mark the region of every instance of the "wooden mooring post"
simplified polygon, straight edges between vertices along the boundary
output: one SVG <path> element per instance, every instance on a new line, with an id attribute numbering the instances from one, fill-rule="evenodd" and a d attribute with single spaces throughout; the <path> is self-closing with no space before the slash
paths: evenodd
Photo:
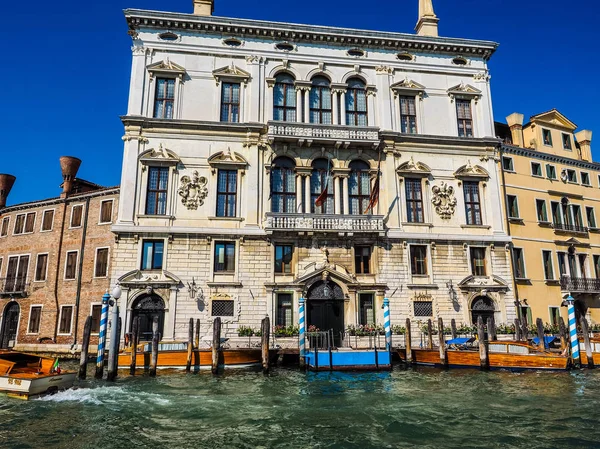
<path id="1" fill-rule="evenodd" d="M 447 349 L 445 341 L 444 332 L 444 326 L 443 319 L 439 316 L 438 323 L 438 332 L 439 344 L 440 364 L 442 368 L 447 368 L 448 364 L 447 357 Z"/>
<path id="2" fill-rule="evenodd" d="M 136 367 L 137 361 L 137 349 L 139 342 L 139 322 L 140 318 L 136 316 L 133 320 L 132 325 L 131 349 L 130 370 L 130 375 L 135 376 Z"/>
<path id="3" fill-rule="evenodd" d="M 516 341 L 520 341 L 521 339 L 521 324 L 519 319 L 517 318 L 515 318 L 514 323 L 515 329 L 515 333 L 514 337 Z"/>
<path id="4" fill-rule="evenodd" d="M 480 366 L 482 370 L 489 370 L 489 364 L 488 347 L 487 342 L 485 339 L 485 331 L 484 327 L 483 318 L 479 315 L 477 322 L 477 327 L 479 344 Z"/>
<path id="5" fill-rule="evenodd" d="M 219 368 L 219 358 L 221 347 L 221 317 L 216 317 L 213 323 L 213 329 L 212 352 L 212 359 L 211 370 L 214 375 L 218 374 Z"/>
<path id="6" fill-rule="evenodd" d="M 193 353 L 194 335 L 194 322 L 193 318 L 190 318 L 189 323 L 189 331 L 188 338 L 187 353 L 186 368 L 186 372 L 190 372 L 191 370 L 191 366 Z"/>
<path id="7" fill-rule="evenodd" d="M 569 347 L 569 343 L 565 323 L 562 317 L 559 317 L 559 327 L 561 346 L 561 351 L 564 352 Z"/>
<path id="8" fill-rule="evenodd" d="M 428 349 L 433 349 L 433 336 L 432 321 L 433 320 L 429 319 L 427 324 L 428 342 Z"/>
<path id="9" fill-rule="evenodd" d="M 588 368 L 593 369 L 594 367 L 593 353 L 590 341 L 589 330 L 587 319 L 583 315 L 580 320 L 583 336 L 585 348 L 587 359 L 587 364 Z"/>
<path id="10" fill-rule="evenodd" d="M 496 341 L 497 339 L 497 333 L 496 328 L 495 319 L 493 316 L 489 319 L 488 326 L 488 340 L 491 341 Z"/>
<path id="11" fill-rule="evenodd" d="M 270 330 L 270 319 L 267 315 L 262 321 L 261 326 L 261 339 L 262 361 L 262 368 L 264 374 L 268 374 L 269 370 L 269 352 Z"/>
<path id="12" fill-rule="evenodd" d="M 456 321 L 455 319 L 451 319 L 451 325 L 452 339 L 456 339 L 457 337 L 457 332 Z"/>
<path id="13" fill-rule="evenodd" d="M 521 324 L 522 336 L 523 341 L 528 342 L 529 330 L 526 318 L 525 320 L 524 318 Z"/>
<path id="14" fill-rule="evenodd" d="M 85 322 L 83 336 L 81 353 L 80 358 L 80 363 L 78 377 L 81 381 L 82 380 L 86 379 L 88 358 L 89 346 L 91 331 L 92 321 L 92 317 L 89 315 Z"/>
<path id="15" fill-rule="evenodd" d="M 545 336 L 544 331 L 543 322 L 541 318 L 537 318 L 536 321 L 536 325 L 539 342 L 538 346 L 540 351 L 545 351 L 546 347 L 545 342 Z"/>
<path id="16" fill-rule="evenodd" d="M 112 314 L 110 334 L 109 351 L 108 360 L 107 381 L 114 381 L 117 376 L 118 353 L 119 347 L 119 323 L 120 319 L 118 315 L 118 306 L 115 304 L 113 307 Z"/>
<path id="17" fill-rule="evenodd" d="M 195 348 L 198 349 L 199 349 L 200 339 L 200 319 L 197 319 L 196 321 L 195 336 Z"/>
<path id="18" fill-rule="evenodd" d="M 158 328 L 159 326 L 158 317 L 154 317 L 152 325 L 153 333 L 151 348 L 151 355 L 149 375 L 151 377 L 155 377 L 156 375 L 158 359 L 159 339 L 160 337 Z"/>
<path id="19" fill-rule="evenodd" d="M 411 322 L 409 318 L 407 318 L 406 321 L 405 345 L 406 351 L 406 363 L 408 364 L 412 364 L 412 355 L 411 328 Z"/>

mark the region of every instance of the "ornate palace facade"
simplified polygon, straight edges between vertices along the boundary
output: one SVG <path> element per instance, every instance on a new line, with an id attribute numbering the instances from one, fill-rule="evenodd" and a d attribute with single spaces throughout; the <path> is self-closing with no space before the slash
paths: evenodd
<path id="1" fill-rule="evenodd" d="M 128 113 L 121 118 L 125 127 L 123 169 L 113 266 L 113 281 L 121 283 L 124 293 L 120 301 L 125 333 L 130 330 L 132 316 L 141 316 L 147 332 L 151 317 L 158 314 L 164 340 L 186 339 L 188 318 L 200 319 L 203 336 L 210 334 L 213 317 L 221 316 L 227 336 L 235 335 L 239 326 L 259 327 L 261 319 L 270 315 L 273 325 L 297 324 L 298 299 L 306 297 L 308 325 L 340 331 L 349 325 L 382 323 L 382 300 L 390 297 L 392 323 L 440 317 L 470 324 L 478 315 L 495 316 L 497 324 L 515 319 L 509 241 L 502 211 L 501 191 L 496 166 L 499 142 L 495 137 L 487 62 L 497 48 L 493 42 L 437 37 L 437 20 L 430 1 L 421 1 L 416 35 L 212 17 L 212 1 L 195 1 L 195 15 L 134 10 L 125 11 L 134 46 Z"/>

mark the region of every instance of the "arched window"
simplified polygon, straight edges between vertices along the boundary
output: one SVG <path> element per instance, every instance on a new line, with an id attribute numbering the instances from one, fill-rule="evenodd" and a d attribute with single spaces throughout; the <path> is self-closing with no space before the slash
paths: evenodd
<path id="1" fill-rule="evenodd" d="M 313 168 L 311 176 L 311 212 L 318 214 L 334 214 L 334 193 L 333 180 L 331 177 L 331 163 L 324 159 L 316 159 L 312 165 Z M 324 191 L 326 186 L 328 187 L 325 195 L 324 193 L 324 200 L 322 206 L 317 206 L 315 203 Z"/>
<path id="2" fill-rule="evenodd" d="M 322 76 L 313 77 L 310 95 L 310 123 L 323 124 L 332 124 L 332 95 L 330 87 L 330 81 L 326 78 Z"/>
<path id="3" fill-rule="evenodd" d="M 277 75 L 274 87 L 274 120 L 290 122 L 296 121 L 296 92 L 294 86 L 294 78 L 290 75 L 286 73 Z"/>
<path id="4" fill-rule="evenodd" d="M 350 205 L 349 206 L 349 213 L 355 215 L 364 214 L 369 204 L 371 192 L 370 174 L 369 171 L 370 167 L 365 161 L 352 161 L 349 165 L 350 170 L 350 175 L 348 183 Z"/>
<path id="5" fill-rule="evenodd" d="M 367 100 L 365 83 L 361 79 L 353 78 L 348 81 L 348 89 L 346 95 L 346 124 L 350 126 L 368 126 L 367 113 Z"/>
<path id="6" fill-rule="evenodd" d="M 296 179 L 294 169 L 296 164 L 292 160 L 286 157 L 277 157 L 272 165 L 271 176 L 271 211 L 277 213 L 296 213 Z"/>

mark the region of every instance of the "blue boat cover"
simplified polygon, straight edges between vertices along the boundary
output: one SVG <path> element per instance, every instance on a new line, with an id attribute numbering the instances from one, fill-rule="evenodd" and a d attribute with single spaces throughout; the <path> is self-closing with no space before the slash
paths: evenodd
<path id="1" fill-rule="evenodd" d="M 545 336 L 544 339 L 545 345 L 548 346 L 557 340 L 558 340 L 558 337 L 552 336 Z M 539 339 L 538 337 L 534 337 L 532 340 L 533 343 L 537 345 L 539 344 Z"/>
<path id="2" fill-rule="evenodd" d="M 471 338 L 464 337 L 462 338 L 457 338 L 448 340 L 445 342 L 449 345 L 460 345 L 473 342 L 475 339 L 471 337 Z"/>

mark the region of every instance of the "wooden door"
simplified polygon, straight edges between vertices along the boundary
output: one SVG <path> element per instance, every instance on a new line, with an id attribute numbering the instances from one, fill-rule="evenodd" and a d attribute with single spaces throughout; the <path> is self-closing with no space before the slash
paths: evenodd
<path id="1" fill-rule="evenodd" d="M 15 345 L 18 329 L 20 310 L 18 303 L 14 302 L 6 306 L 2 322 L 2 331 L 0 337 L 0 349 L 7 349 L 11 348 Z"/>

